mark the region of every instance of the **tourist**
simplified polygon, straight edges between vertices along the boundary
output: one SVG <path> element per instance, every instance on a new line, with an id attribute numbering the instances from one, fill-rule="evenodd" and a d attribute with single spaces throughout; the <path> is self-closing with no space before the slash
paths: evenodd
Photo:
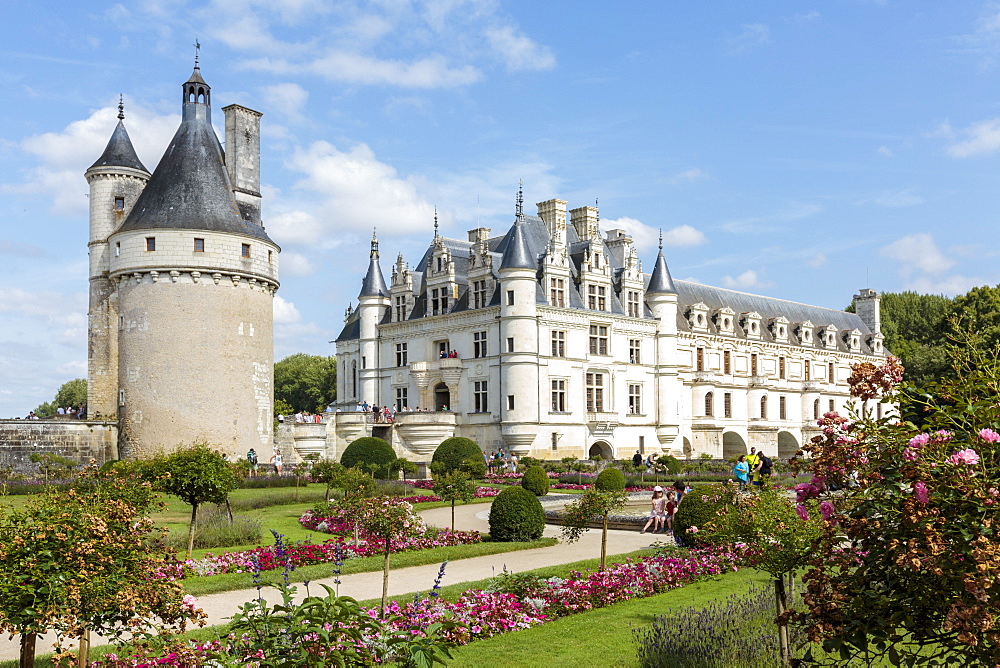
<path id="1" fill-rule="evenodd" d="M 666 528 L 662 533 L 673 533 L 673 519 L 682 498 L 683 494 L 677 492 L 676 488 L 672 487 L 666 491 L 666 497 L 665 516 Z"/>
<path id="2" fill-rule="evenodd" d="M 255 450 L 252 447 L 247 453 L 246 457 L 249 464 L 249 474 L 252 478 L 255 475 L 258 469 L 258 456 Z"/>
<path id="3" fill-rule="evenodd" d="M 662 487 L 658 485 L 654 487 L 651 502 L 651 510 L 649 518 L 646 524 L 640 532 L 644 535 L 652 523 L 654 529 L 651 533 L 659 533 L 663 525 L 664 520 L 666 500 L 664 496 L 664 491 Z"/>
<path id="4" fill-rule="evenodd" d="M 643 459 L 640 451 L 636 450 L 635 454 L 632 457 L 632 461 L 633 467 L 638 468 L 642 465 Z"/>
<path id="5" fill-rule="evenodd" d="M 751 483 L 754 485 L 758 485 L 758 473 L 760 466 L 760 456 L 757 452 L 755 447 L 751 447 L 750 454 L 746 456 L 746 461 L 749 466 Z"/>
<path id="6" fill-rule="evenodd" d="M 653 453 L 650 453 L 645 460 L 646 472 L 648 474 L 653 472 L 655 465 L 655 461 Z"/>
<path id="7" fill-rule="evenodd" d="M 770 457 L 769 457 L 762 452 L 760 454 L 760 463 L 758 468 L 757 477 L 755 484 L 760 487 L 766 487 L 767 483 L 771 476 L 773 471 L 773 463 Z"/>
<path id="8" fill-rule="evenodd" d="M 281 476 L 283 467 L 283 460 L 282 456 L 280 452 L 275 451 L 275 452 L 270 461 L 273 464 L 276 475 Z"/>
<path id="9" fill-rule="evenodd" d="M 733 469 L 733 473 L 736 478 L 739 485 L 739 490 L 743 492 L 746 488 L 749 481 L 749 477 L 750 467 L 747 461 L 747 455 L 740 455 L 738 460 Z"/>
<path id="10" fill-rule="evenodd" d="M 518 461 L 516 456 L 513 452 L 509 457 L 509 462 L 510 470 L 513 474 L 517 472 Z"/>

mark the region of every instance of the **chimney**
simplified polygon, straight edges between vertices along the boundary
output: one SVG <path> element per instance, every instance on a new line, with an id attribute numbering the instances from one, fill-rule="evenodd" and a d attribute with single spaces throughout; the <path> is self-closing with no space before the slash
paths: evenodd
<path id="1" fill-rule="evenodd" d="M 235 104 L 222 108 L 225 115 L 226 165 L 232 189 L 243 219 L 261 226 L 260 159 L 260 119 L 263 113 Z"/>

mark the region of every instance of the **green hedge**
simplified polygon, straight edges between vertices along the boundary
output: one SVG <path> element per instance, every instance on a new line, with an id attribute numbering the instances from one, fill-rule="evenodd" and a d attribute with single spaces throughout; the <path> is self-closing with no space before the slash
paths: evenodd
<path id="1" fill-rule="evenodd" d="M 729 503 L 731 495 L 727 490 L 725 485 L 717 484 L 700 485 L 684 496 L 674 517 L 673 524 L 674 535 L 680 539 L 684 544 L 694 546 L 703 546 L 705 542 L 698 533 L 689 533 L 688 529 L 692 527 L 703 527 L 716 516 L 716 511 Z"/>
<path id="2" fill-rule="evenodd" d="M 522 487 L 514 486 L 505 489 L 495 498 L 491 506 L 489 518 L 491 540 L 503 542 L 536 540 L 541 537 L 545 524 L 544 512 L 540 503 L 534 494 Z"/>

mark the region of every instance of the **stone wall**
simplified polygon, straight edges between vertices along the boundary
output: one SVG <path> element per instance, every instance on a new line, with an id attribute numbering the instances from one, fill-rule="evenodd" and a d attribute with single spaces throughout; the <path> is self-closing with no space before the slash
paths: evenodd
<path id="1" fill-rule="evenodd" d="M 35 473 L 38 469 L 38 464 L 30 462 L 30 457 L 33 453 L 44 454 L 55 454 L 69 458 L 81 465 L 86 465 L 92 458 L 98 465 L 112 459 L 117 459 L 117 424 L 109 421 L 65 420 L 0 420 L 0 469 L 11 469 L 19 473 Z"/>

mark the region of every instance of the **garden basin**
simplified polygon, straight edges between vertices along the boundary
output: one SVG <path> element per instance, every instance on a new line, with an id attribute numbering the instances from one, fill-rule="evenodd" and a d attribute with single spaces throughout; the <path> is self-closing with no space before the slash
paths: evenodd
<path id="1" fill-rule="evenodd" d="M 627 530 L 640 530 L 647 520 L 650 512 L 651 496 L 650 492 L 631 492 L 626 506 L 608 517 L 608 528 Z M 577 495 L 559 495 L 561 497 L 550 500 L 542 498 L 546 524 L 562 525 L 562 510 L 565 505 L 580 497 Z M 602 525 L 602 520 L 599 516 L 595 516 L 588 526 L 599 529 Z"/>

